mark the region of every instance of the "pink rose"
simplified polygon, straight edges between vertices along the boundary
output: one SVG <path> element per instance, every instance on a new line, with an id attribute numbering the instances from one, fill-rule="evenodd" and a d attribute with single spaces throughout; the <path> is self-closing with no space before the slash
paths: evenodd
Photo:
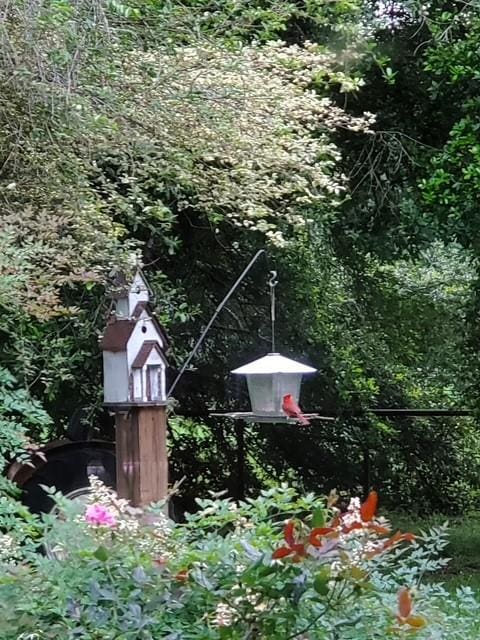
<path id="1" fill-rule="evenodd" d="M 98 503 L 93 504 L 88 506 L 85 512 L 85 520 L 90 524 L 96 526 L 101 526 L 108 527 L 112 528 L 116 526 L 117 522 L 115 515 L 109 511 L 106 507 Z"/>

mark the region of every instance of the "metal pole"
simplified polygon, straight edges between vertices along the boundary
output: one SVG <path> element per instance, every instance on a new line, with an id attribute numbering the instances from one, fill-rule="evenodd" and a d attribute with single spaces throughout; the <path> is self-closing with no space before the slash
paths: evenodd
<path id="1" fill-rule="evenodd" d="M 237 450 L 237 474 L 236 499 L 242 502 L 245 498 L 245 424 L 243 420 L 235 420 L 235 431 Z"/>
<path id="2" fill-rule="evenodd" d="M 237 279 L 224 298 L 217 307 L 209 322 L 200 336 L 182 367 L 179 373 L 172 384 L 167 393 L 167 398 L 172 394 L 184 372 L 194 357 L 215 320 L 220 312 L 238 287 L 253 265 L 261 255 L 265 253 L 265 249 L 260 249 L 253 257 Z"/>

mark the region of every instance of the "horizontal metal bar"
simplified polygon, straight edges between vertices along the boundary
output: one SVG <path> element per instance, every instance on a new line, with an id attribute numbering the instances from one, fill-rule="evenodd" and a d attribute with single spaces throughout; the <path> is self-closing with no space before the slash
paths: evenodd
<path id="1" fill-rule="evenodd" d="M 374 414 L 379 416 L 416 417 L 439 417 L 470 416 L 474 415 L 474 412 L 470 410 L 456 409 L 409 409 L 379 408 L 377 409 L 370 409 L 369 411 Z"/>

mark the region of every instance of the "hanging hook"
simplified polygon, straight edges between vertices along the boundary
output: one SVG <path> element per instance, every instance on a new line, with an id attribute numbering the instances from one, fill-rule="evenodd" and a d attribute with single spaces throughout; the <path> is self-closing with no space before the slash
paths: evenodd
<path id="1" fill-rule="evenodd" d="M 278 283 L 277 276 L 277 271 L 273 270 L 270 271 L 271 277 L 268 282 L 269 286 L 273 289 Z"/>

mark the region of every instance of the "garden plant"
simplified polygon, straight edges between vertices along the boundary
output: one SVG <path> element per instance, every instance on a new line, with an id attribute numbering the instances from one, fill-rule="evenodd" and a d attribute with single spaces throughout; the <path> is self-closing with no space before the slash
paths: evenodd
<path id="1" fill-rule="evenodd" d="M 342 511 L 337 506 L 337 494 L 322 499 L 309 494 L 302 497 L 286 486 L 264 491 L 259 497 L 239 503 L 217 497 L 198 501 L 199 512 L 187 516 L 185 522 L 177 525 L 167 519 L 160 505 L 143 512 L 133 508 L 92 476 L 92 493 L 88 504 L 72 502 L 52 493 L 61 517 L 45 516 L 40 521 L 15 505 L 15 500 L 1 500 L 1 524 L 9 530 L 1 537 L 0 620 L 3 640 L 90 639 L 94 640 L 161 639 L 260 639 L 365 640 L 414 637 L 425 640 L 474 637 L 475 622 L 480 606 L 472 591 L 464 587 L 452 598 L 441 585 L 424 579 L 447 563 L 439 555 L 447 541 L 445 526 L 420 535 L 392 531 L 386 519 L 376 516 L 378 496 L 373 491 L 364 503 L 354 497 Z"/>

